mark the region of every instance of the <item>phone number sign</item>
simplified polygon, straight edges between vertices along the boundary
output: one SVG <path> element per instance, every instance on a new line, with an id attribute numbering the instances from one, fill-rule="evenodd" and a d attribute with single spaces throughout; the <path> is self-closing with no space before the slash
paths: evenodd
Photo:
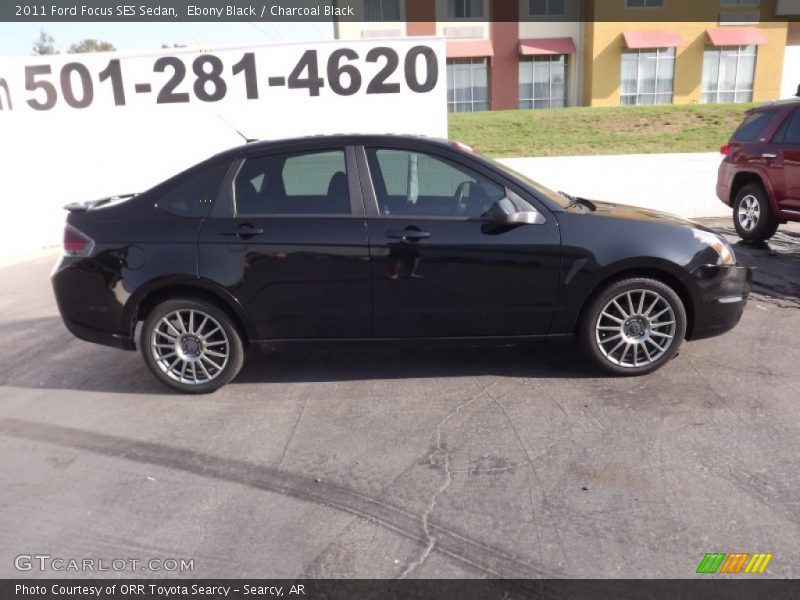
<path id="1" fill-rule="evenodd" d="M 235 118 L 241 126 L 250 125 L 263 131 L 265 119 L 272 119 L 279 135 L 334 132 L 321 124 L 335 122 L 337 131 L 371 131 L 441 135 L 446 134 L 446 82 L 443 40 L 413 39 L 323 42 L 315 44 L 273 44 L 242 48 L 228 48 L 205 51 L 167 49 L 157 53 L 133 55 L 110 53 L 15 58 L 0 62 L 0 117 L 22 112 L 34 113 L 111 111 L 156 110 L 172 107 Z M 329 110 L 336 118 L 321 120 L 313 117 Z M 303 123 L 319 125 L 314 131 L 303 131 Z M 240 123 L 242 116 L 259 119 L 257 123 Z"/>

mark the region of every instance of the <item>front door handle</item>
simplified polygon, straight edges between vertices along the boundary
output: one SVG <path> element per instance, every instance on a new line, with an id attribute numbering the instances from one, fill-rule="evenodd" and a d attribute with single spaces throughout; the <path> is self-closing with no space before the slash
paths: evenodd
<path id="1" fill-rule="evenodd" d="M 221 234 L 227 236 L 235 236 L 244 239 L 248 239 L 254 236 L 260 235 L 264 233 L 264 230 L 260 228 L 256 228 L 248 224 L 243 224 L 232 230 L 222 231 Z"/>
<path id="2" fill-rule="evenodd" d="M 399 239 L 406 242 L 414 242 L 431 237 L 431 233 L 414 229 L 404 229 L 402 230 L 389 230 L 385 233 L 387 238 L 395 239 Z"/>

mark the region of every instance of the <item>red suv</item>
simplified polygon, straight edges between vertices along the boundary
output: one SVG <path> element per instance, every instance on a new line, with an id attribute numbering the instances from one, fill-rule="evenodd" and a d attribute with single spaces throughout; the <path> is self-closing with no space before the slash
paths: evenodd
<path id="1" fill-rule="evenodd" d="M 725 156 L 718 172 L 717 195 L 724 203 L 733 208 L 734 224 L 740 238 L 751 241 L 764 241 L 773 236 L 780 224 L 789 221 L 800 221 L 800 99 L 765 104 L 746 112 L 746 117 L 729 141 L 721 150 Z"/>

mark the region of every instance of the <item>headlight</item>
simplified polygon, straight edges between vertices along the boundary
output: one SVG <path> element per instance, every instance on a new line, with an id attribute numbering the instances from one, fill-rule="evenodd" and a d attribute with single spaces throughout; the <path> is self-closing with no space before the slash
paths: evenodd
<path id="1" fill-rule="evenodd" d="M 717 265 L 736 265 L 736 260 L 735 255 L 732 247 L 724 238 L 712 232 L 708 231 L 693 229 L 694 238 L 714 249 L 718 253 L 718 258 Z"/>

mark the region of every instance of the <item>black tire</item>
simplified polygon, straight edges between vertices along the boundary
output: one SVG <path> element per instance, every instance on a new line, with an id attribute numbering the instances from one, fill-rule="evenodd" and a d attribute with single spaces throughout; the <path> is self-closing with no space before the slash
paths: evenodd
<path id="1" fill-rule="evenodd" d="M 187 298 L 175 298 L 160 303 L 148 314 L 141 329 L 139 345 L 144 361 L 159 381 L 174 389 L 185 393 L 200 394 L 213 392 L 228 383 L 239 373 L 244 361 L 244 350 L 242 336 L 233 320 L 228 314 L 213 303 L 201 299 Z M 173 360 L 178 360 L 174 370 L 168 369 Z M 179 371 L 186 362 L 185 374 Z M 152 341 L 157 339 L 158 347 Z M 174 336 L 173 342 L 168 336 Z M 194 329 L 198 333 L 190 333 Z"/>
<path id="2" fill-rule="evenodd" d="M 583 312 L 578 328 L 578 342 L 592 363 L 607 373 L 625 376 L 643 375 L 657 370 L 676 355 L 685 336 L 687 323 L 685 308 L 679 296 L 671 287 L 660 281 L 645 277 L 631 277 L 611 283 L 592 298 Z M 622 317 L 625 311 L 631 313 L 629 318 Z M 619 326 L 619 332 L 612 328 Z M 668 305 L 669 309 L 660 314 Z"/>
<path id="3" fill-rule="evenodd" d="M 778 229 L 779 222 L 772 213 L 768 197 L 762 185 L 754 182 L 743 187 L 736 195 L 733 205 L 733 219 L 735 228 L 739 236 L 744 240 L 752 242 L 762 242 L 771 238 Z"/>

